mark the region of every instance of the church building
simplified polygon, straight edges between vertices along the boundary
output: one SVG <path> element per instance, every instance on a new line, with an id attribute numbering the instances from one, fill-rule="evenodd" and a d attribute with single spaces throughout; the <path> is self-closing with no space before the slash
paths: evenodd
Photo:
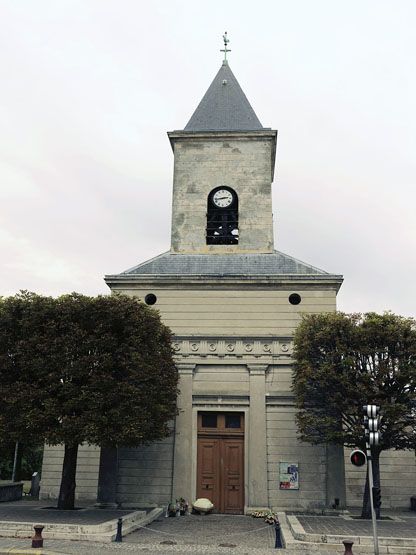
<path id="1" fill-rule="evenodd" d="M 191 500 L 201 496 L 211 499 L 218 511 L 224 513 L 241 513 L 250 508 L 274 506 L 293 508 L 327 505 L 327 494 L 339 498 L 344 494 L 336 490 L 343 481 L 333 474 L 337 466 L 342 469 L 342 449 L 329 455 L 326 449 L 298 444 L 294 422 L 293 395 L 291 391 L 292 335 L 303 313 L 334 311 L 342 276 L 325 272 L 273 249 L 272 184 L 274 178 L 277 131 L 262 125 L 225 60 L 202 100 L 183 130 L 168 132 L 174 158 L 171 246 L 169 251 L 120 274 L 105 277 L 111 290 L 137 296 L 160 311 L 163 322 L 172 329 L 180 382 L 179 413 L 172 438 L 143 452 L 127 449 L 119 452 L 119 493 L 120 501 L 163 503 L 181 497 Z M 292 481 L 279 488 L 281 463 L 292 468 Z M 329 485 L 327 465 L 332 466 L 333 483 Z"/>
<path id="2" fill-rule="evenodd" d="M 254 509 L 268 507 L 281 510 L 318 509 L 331 506 L 337 499 L 341 507 L 346 503 L 344 450 L 337 446 L 314 446 L 299 442 L 295 423 L 294 395 L 291 390 L 293 335 L 303 313 L 335 312 L 337 293 L 343 280 L 341 275 L 326 272 L 275 249 L 272 210 L 272 186 L 275 169 L 277 131 L 262 125 L 225 59 L 203 98 L 184 128 L 168 133 L 174 157 L 171 250 L 121 273 L 104 277 L 111 291 L 136 296 L 159 311 L 163 322 L 172 329 L 179 376 L 178 414 L 170 438 L 144 448 L 118 448 L 116 502 L 126 506 L 165 505 L 181 496 L 191 502 L 199 497 L 210 498 L 219 513 L 241 514 Z M 97 499 L 100 448 L 83 446 L 78 457 L 77 496 Z M 62 452 L 59 447 L 46 447 L 42 480 L 42 496 L 53 497 L 58 495 Z M 348 483 L 352 484 L 348 501 L 360 505 L 363 476 L 354 473 Z"/>

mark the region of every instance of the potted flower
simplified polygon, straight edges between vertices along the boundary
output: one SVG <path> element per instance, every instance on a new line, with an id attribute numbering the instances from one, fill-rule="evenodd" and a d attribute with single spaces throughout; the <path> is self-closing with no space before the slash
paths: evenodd
<path id="1" fill-rule="evenodd" d="M 185 515 L 188 511 L 189 505 L 187 501 L 182 497 L 176 500 L 177 506 L 178 510 L 179 508 L 180 515 Z"/>
<path id="2" fill-rule="evenodd" d="M 165 516 L 168 517 L 175 517 L 176 515 L 176 504 L 172 502 L 167 506 L 167 508 Z"/>

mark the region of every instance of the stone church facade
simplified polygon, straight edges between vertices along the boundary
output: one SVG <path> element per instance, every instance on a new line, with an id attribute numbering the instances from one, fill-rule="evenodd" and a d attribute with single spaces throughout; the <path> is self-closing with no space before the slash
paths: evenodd
<path id="1" fill-rule="evenodd" d="M 335 311 L 337 293 L 342 283 L 342 276 L 326 272 L 274 249 L 271 187 L 274 176 L 277 131 L 262 126 L 228 65 L 225 61 L 184 130 L 168 132 L 174 156 L 171 249 L 120 274 L 106 276 L 105 280 L 112 291 L 136 296 L 155 308 L 174 334 L 173 346 L 180 376 L 178 406 L 179 410 L 170 438 L 143 448 L 118 450 L 113 492 L 115 501 L 126 506 L 165 505 L 180 496 L 193 501 L 197 497 L 210 497 L 219 512 L 240 514 L 256 508 L 270 507 L 278 509 L 316 509 L 331 506 L 337 498 L 341 506 L 359 504 L 363 477 L 349 469 L 345 480 L 344 452 L 341 447 L 308 445 L 298 441 L 294 417 L 294 398 L 291 390 L 293 333 L 303 314 Z M 97 499 L 100 448 L 83 446 L 80 451 L 77 478 L 77 496 Z M 46 447 L 42 483 L 42 497 L 57 497 L 63 451 L 58 447 Z M 397 490 L 392 477 L 390 494 L 388 478 L 383 489 L 383 506 L 408 506 L 407 487 Z M 403 457 L 389 458 L 388 473 L 403 471 Z M 415 455 L 405 453 L 406 460 L 415 483 Z M 282 473 L 285 468 L 291 471 L 285 477 Z"/>

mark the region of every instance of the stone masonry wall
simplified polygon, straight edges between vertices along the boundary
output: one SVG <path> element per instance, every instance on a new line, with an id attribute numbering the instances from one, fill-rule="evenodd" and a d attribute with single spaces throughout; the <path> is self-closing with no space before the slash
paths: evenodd
<path id="1" fill-rule="evenodd" d="M 76 482 L 76 499 L 96 500 L 98 483 L 100 448 L 96 446 L 85 445 L 81 445 L 78 452 Z M 64 447 L 61 445 L 55 446 L 45 445 L 43 459 L 41 479 L 41 490 L 40 495 L 41 499 L 57 499 L 59 495 L 59 491 L 62 473 L 62 469 L 64 453 Z"/>
<path id="2" fill-rule="evenodd" d="M 172 499 L 173 435 L 163 441 L 154 443 L 150 445 L 134 449 L 123 448 L 119 449 L 118 501 L 125 503 L 132 503 L 141 506 L 153 505 L 160 506 L 167 506 Z"/>
<path id="3" fill-rule="evenodd" d="M 172 220 L 172 252 L 178 253 L 251 252 L 261 252 L 265 253 L 273 251 L 273 239 L 271 194 L 272 148 L 273 143 L 271 138 L 251 138 L 235 139 L 191 139 L 175 142 L 175 151 Z M 207 197 L 211 190 L 220 185 L 231 187 L 238 194 L 240 239 L 238 245 L 206 245 L 206 231 Z"/>
<path id="4" fill-rule="evenodd" d="M 336 294 L 335 290 L 322 290 L 298 288 L 295 284 L 290 291 L 271 287 L 262 289 L 242 288 L 231 290 L 213 286 L 208 288 L 192 289 L 187 287 L 164 288 L 150 285 L 146 288 L 121 290 L 127 294 L 136 296 L 143 300 L 147 293 L 154 293 L 157 297 L 157 302 L 153 307 L 160 312 L 163 322 L 171 328 L 174 334 L 180 335 L 251 336 L 258 335 L 291 336 L 301 319 L 303 313 L 331 312 L 335 310 Z M 287 299 L 292 291 L 301 294 L 302 302 L 298 305 L 291 305 Z"/>
<path id="5" fill-rule="evenodd" d="M 410 507 L 410 497 L 416 494 L 416 459 L 414 451 L 398 451 L 390 450 L 382 453 L 380 460 L 381 485 L 382 501 L 382 509 L 396 508 L 407 509 Z M 345 449 L 346 484 L 347 494 L 347 505 L 351 507 L 361 507 L 365 481 L 366 466 L 359 468 L 353 466 L 350 461 L 350 457 L 351 449 Z"/>
<path id="6" fill-rule="evenodd" d="M 269 406 L 266 413 L 267 421 L 267 452 L 269 501 L 270 507 L 281 510 L 286 509 L 292 510 L 297 509 L 314 509 L 324 507 L 326 502 L 326 454 L 325 447 L 315 446 L 303 443 L 298 440 L 294 416 L 296 408 L 289 406 Z M 279 490 L 279 462 L 291 462 L 299 464 L 299 490 Z"/>

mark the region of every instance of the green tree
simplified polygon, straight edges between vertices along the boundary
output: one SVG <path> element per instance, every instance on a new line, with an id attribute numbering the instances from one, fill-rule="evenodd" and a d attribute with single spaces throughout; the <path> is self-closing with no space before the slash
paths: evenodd
<path id="1" fill-rule="evenodd" d="M 43 448 L 43 444 L 39 445 L 28 443 L 23 444 L 19 443 L 18 448 L 15 480 L 18 481 L 31 479 L 33 472 L 37 471 L 40 473 L 42 465 Z M 12 442 L 2 441 L 0 445 L 0 480 L 10 480 L 12 476 L 15 451 L 16 443 Z"/>
<path id="2" fill-rule="evenodd" d="M 42 363 L 42 349 L 48 341 L 50 334 L 45 322 L 52 317 L 53 300 L 23 291 L 14 297 L 0 298 L 0 445 L 2 476 L 10 478 L 13 466 L 13 458 L 16 441 L 19 442 L 18 477 L 21 458 L 43 445 L 43 428 L 44 424 L 39 395 L 39 384 L 47 373 L 47 366 Z M 34 463 L 39 463 L 39 457 L 35 458 Z M 34 470 L 40 471 L 39 467 Z"/>
<path id="3" fill-rule="evenodd" d="M 296 417 L 300 440 L 314 444 L 330 443 L 365 449 L 365 442 L 363 430 L 363 405 L 370 403 L 380 405 L 382 418 L 381 429 L 382 438 L 379 446 L 373 449 L 374 485 L 380 487 L 379 457 L 382 450 L 393 449 L 403 450 L 416 448 L 416 436 L 414 410 L 416 383 L 416 328 L 414 320 L 389 313 L 380 315 L 375 313 L 357 314 L 329 313 L 331 314 L 306 315 L 296 330 L 294 341 L 295 366 L 293 380 L 293 389 L 296 395 L 297 413 Z M 363 499 L 362 518 L 370 518 L 368 480 L 367 476 Z"/>
<path id="4" fill-rule="evenodd" d="M 158 313 L 132 297 L 118 295 L 93 298 L 73 293 L 55 299 L 25 293 L 0 301 L 0 380 L 5 379 L 0 398 L 0 436 L 5 433 L 12 441 L 33 434 L 50 444 L 65 444 L 65 451 L 58 509 L 74 509 L 76 464 L 79 445 L 85 442 L 102 446 L 135 446 L 162 438 L 169 434 L 169 421 L 176 415 L 177 373 L 173 360 L 170 330 L 161 323 Z"/>

